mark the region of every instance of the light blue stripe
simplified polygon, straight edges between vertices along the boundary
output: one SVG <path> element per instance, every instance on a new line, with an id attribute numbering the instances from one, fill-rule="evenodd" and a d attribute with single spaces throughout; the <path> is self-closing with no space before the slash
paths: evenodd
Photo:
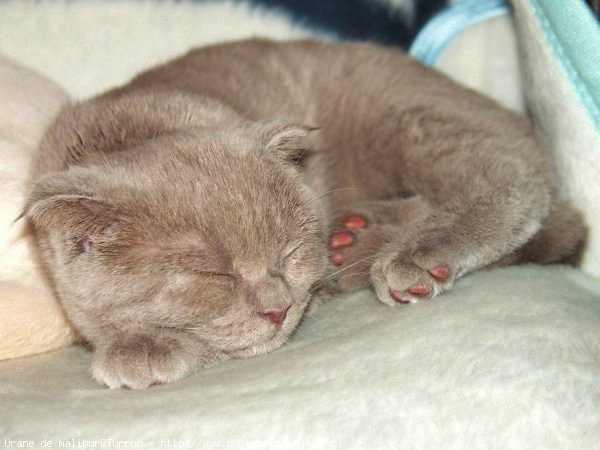
<path id="1" fill-rule="evenodd" d="M 510 9 L 506 0 L 457 0 L 430 20 L 417 36 L 408 52 L 426 65 L 433 65 L 448 43 L 469 26 L 487 19 L 508 13 Z"/>
<path id="2" fill-rule="evenodd" d="M 594 124 L 597 132 L 600 133 L 600 26 L 586 4 L 581 0 L 530 0 L 532 7 L 536 14 L 547 39 L 556 57 Z"/>

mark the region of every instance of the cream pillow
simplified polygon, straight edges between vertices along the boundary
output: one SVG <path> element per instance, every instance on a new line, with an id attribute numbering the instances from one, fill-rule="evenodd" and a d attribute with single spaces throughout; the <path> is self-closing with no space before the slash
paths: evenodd
<path id="1" fill-rule="evenodd" d="M 0 206 L 0 250 L 2 257 L 0 261 L 0 347 L 0 360 L 44 352 L 73 342 L 74 336 L 58 304 L 37 268 L 30 252 L 28 235 L 24 221 L 15 222 L 22 209 L 25 191 L 24 186 L 28 164 L 45 128 L 68 98 L 67 94 L 52 81 L 0 55 Z"/>

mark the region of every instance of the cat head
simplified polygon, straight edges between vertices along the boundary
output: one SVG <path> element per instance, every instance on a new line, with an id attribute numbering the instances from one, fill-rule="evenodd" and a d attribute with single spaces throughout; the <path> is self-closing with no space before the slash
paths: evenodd
<path id="1" fill-rule="evenodd" d="M 324 219 L 314 195 L 303 182 L 299 162 L 308 148 L 307 129 L 284 119 L 257 123 L 170 133 L 117 153 L 99 156 L 90 164 L 47 175 L 35 184 L 26 206 L 25 215 L 33 225 L 43 260 L 69 317 L 77 329 L 93 344 L 111 329 L 125 330 L 138 328 L 167 327 L 187 332 L 201 345 L 208 345 L 230 356 L 247 356 L 268 351 L 281 345 L 298 324 L 310 298 L 311 290 L 323 276 L 327 262 Z"/>

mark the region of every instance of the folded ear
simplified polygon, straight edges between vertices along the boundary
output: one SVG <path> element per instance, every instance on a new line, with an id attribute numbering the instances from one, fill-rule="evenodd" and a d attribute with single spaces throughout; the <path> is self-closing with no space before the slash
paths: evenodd
<path id="1" fill-rule="evenodd" d="M 81 239 L 85 237 L 106 232 L 113 229 L 117 223 L 127 221 L 127 216 L 110 204 L 85 192 L 78 185 L 77 180 L 63 173 L 49 175 L 37 183 L 27 201 L 21 217 L 27 217 L 38 228 L 51 232 L 56 232 Z"/>
<path id="2" fill-rule="evenodd" d="M 299 124 L 291 120 L 283 118 L 278 118 L 265 121 L 261 123 L 264 127 L 262 131 L 262 137 L 266 150 L 273 155 L 285 162 L 296 164 L 301 164 L 303 159 L 311 153 L 312 149 L 309 137 L 309 133 L 317 128 L 307 126 Z"/>
<path id="3" fill-rule="evenodd" d="M 58 231 L 69 235 L 82 237 L 97 234 L 106 230 L 123 219 L 118 212 L 105 203 L 89 197 L 73 195 L 55 195 L 27 205 L 23 215 L 32 221 L 35 226 L 50 231 Z"/>

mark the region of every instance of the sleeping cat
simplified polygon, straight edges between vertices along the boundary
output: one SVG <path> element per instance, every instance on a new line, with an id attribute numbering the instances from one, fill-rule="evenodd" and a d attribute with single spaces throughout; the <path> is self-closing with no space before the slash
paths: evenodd
<path id="1" fill-rule="evenodd" d="M 281 346 L 299 322 L 314 293 L 332 276 L 343 290 L 372 286 L 381 302 L 396 305 L 434 297 L 450 287 L 460 276 L 483 267 L 527 261 L 546 263 L 572 260 L 580 249 L 585 231 L 579 214 L 556 197 L 553 178 L 529 123 L 393 49 L 365 43 L 329 44 L 310 40 L 284 43 L 250 40 L 203 48 L 144 73 L 126 85 L 92 99 L 65 107 L 44 137 L 31 171 L 31 190 L 24 213 L 34 228 L 40 259 L 71 322 L 94 349 L 93 378 L 111 387 L 141 388 L 176 380 L 198 369 L 229 358 L 261 354 Z"/>

